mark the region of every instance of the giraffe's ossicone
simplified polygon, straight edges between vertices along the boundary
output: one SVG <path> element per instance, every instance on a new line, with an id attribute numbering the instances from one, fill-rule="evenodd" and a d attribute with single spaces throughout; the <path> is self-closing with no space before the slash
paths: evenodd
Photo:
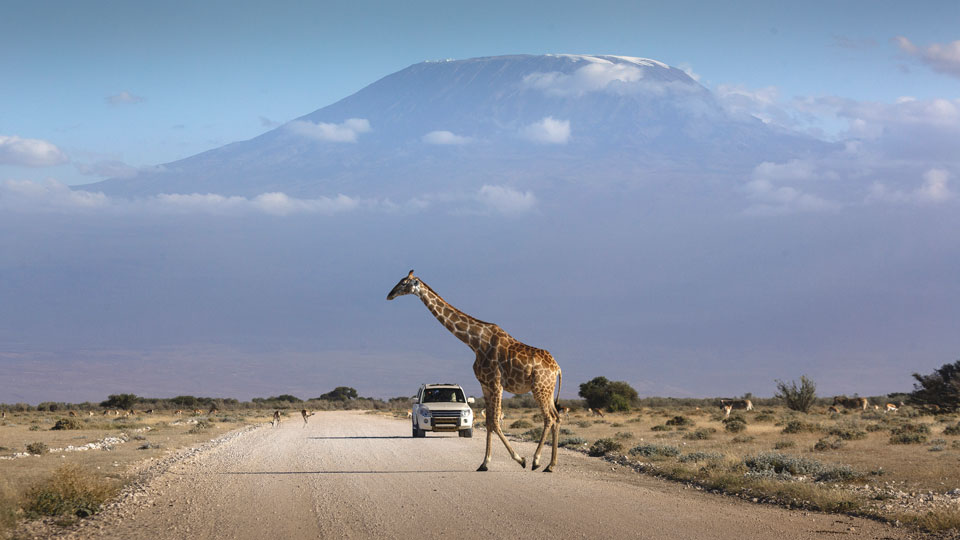
<path id="1" fill-rule="evenodd" d="M 562 378 L 560 367 L 548 351 L 527 345 L 515 339 L 497 325 L 475 319 L 452 306 L 415 275 L 412 269 L 387 295 L 387 301 L 406 294 L 416 295 L 443 326 L 471 348 L 475 352 L 474 372 L 482 388 L 486 406 L 486 449 L 484 459 L 477 471 L 486 471 L 491 460 L 492 448 L 492 435 L 496 433 L 510 454 L 524 468 L 527 461 L 514 451 L 502 432 L 500 422 L 503 390 L 519 395 L 531 391 L 539 406 L 544 420 L 543 433 L 534 455 L 532 469 L 538 468 L 541 452 L 548 433 L 552 433 L 552 456 L 544 472 L 551 472 L 557 463 L 560 416 L 557 405 Z"/>

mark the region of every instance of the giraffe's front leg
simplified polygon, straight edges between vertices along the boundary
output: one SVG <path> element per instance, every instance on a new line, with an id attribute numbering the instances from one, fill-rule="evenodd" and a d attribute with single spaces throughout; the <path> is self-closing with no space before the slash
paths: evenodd
<path id="1" fill-rule="evenodd" d="M 485 459 L 478 471 L 485 471 L 491 459 L 492 451 L 491 445 L 492 439 L 492 434 L 496 433 L 510 454 L 512 458 L 520 464 L 524 469 L 526 466 L 526 460 L 514 451 L 502 432 L 500 425 L 501 409 L 502 387 L 488 392 L 484 392 L 485 401 L 487 402 L 486 414 L 487 441 Z"/>

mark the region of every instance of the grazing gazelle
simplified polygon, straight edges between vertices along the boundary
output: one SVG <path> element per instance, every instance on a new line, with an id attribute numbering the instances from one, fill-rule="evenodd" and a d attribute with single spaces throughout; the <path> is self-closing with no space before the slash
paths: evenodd
<path id="1" fill-rule="evenodd" d="M 312 416 L 316 413 L 312 412 L 310 413 L 305 409 L 301 409 L 301 414 L 303 418 L 304 423 L 304 427 L 306 426 L 308 422 L 307 420 L 309 416 Z"/>
<path id="2" fill-rule="evenodd" d="M 725 412 L 725 416 L 729 416 L 730 412 L 734 409 L 743 409 L 747 411 L 753 410 L 752 402 L 748 399 L 735 400 L 725 399 L 721 399 L 720 402 L 721 407 Z"/>
<path id="3" fill-rule="evenodd" d="M 276 410 L 273 415 L 273 427 L 275 428 L 279 426 L 281 422 L 281 415 L 279 410 Z"/>
<path id="4" fill-rule="evenodd" d="M 486 425 L 487 431 L 485 457 L 477 471 L 487 471 L 492 455 L 492 437 L 495 432 L 514 460 L 525 468 L 526 460 L 513 449 L 501 430 L 500 419 L 502 394 L 504 390 L 516 394 L 531 392 L 539 405 L 544 419 L 543 431 L 533 458 L 532 469 L 538 468 L 541 452 L 548 434 L 552 434 L 552 457 L 544 472 L 551 472 L 557 463 L 560 420 L 557 404 L 562 379 L 560 367 L 548 351 L 529 346 L 515 339 L 497 325 L 476 319 L 452 306 L 411 271 L 399 281 L 387 295 L 387 300 L 410 294 L 417 296 L 436 319 L 475 353 L 474 372 L 482 388 L 486 406 Z"/>

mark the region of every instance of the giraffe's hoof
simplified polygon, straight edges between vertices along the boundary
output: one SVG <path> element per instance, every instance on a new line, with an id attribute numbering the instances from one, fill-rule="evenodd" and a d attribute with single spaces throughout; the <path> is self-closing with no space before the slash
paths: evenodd
<path id="1" fill-rule="evenodd" d="M 487 464 L 481 464 L 479 468 L 478 467 L 477 472 L 481 472 L 489 470 L 488 469 L 486 465 Z"/>
<path id="2" fill-rule="evenodd" d="M 525 469 L 526 467 L 526 459 L 524 458 L 522 458 L 520 462 L 521 467 Z"/>
<path id="3" fill-rule="evenodd" d="M 531 470 L 535 470 L 539 468 L 539 464 L 535 463 L 531 465 Z"/>
<path id="4" fill-rule="evenodd" d="M 552 473 L 553 471 L 551 466 L 549 464 L 548 466 L 544 468 L 543 472 L 546 473 Z"/>

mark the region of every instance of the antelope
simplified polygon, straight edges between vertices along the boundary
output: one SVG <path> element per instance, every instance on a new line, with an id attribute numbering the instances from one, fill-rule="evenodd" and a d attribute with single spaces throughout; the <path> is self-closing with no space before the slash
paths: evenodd
<path id="1" fill-rule="evenodd" d="M 92 411 L 88 411 L 88 416 L 93 416 L 96 414 Z"/>
<path id="2" fill-rule="evenodd" d="M 830 413 L 839 414 L 840 412 L 839 408 L 835 407 L 837 406 L 830 405 L 832 406 L 828 407 L 828 413 Z"/>
<path id="3" fill-rule="evenodd" d="M 407 418 L 412 418 L 412 409 L 411 409 L 407 411 Z"/>
<path id="4" fill-rule="evenodd" d="M 747 411 L 753 410 L 753 405 L 750 399 L 733 400 L 727 399 L 720 399 L 720 406 L 725 412 L 725 416 L 729 416 L 730 412 L 734 409 L 743 409 Z"/>
<path id="5" fill-rule="evenodd" d="M 153 409 L 149 409 L 143 412 L 146 414 L 153 414 L 154 410 Z"/>
<path id="6" fill-rule="evenodd" d="M 178 409 L 178 410 L 175 411 L 174 415 L 179 417 L 182 416 L 183 412 L 183 411 Z"/>
<path id="7" fill-rule="evenodd" d="M 905 404 L 901 401 L 898 406 L 892 403 L 886 403 L 884 412 L 898 412 L 899 408 L 903 406 Z"/>
<path id="8" fill-rule="evenodd" d="M 560 414 L 564 416 L 568 416 L 570 411 L 570 408 L 568 407 L 563 407 L 559 409 Z"/>
<path id="9" fill-rule="evenodd" d="M 203 413 L 204 412 L 200 409 L 194 409 L 193 411 L 193 415 L 196 416 L 202 415 Z"/>
<path id="10" fill-rule="evenodd" d="M 304 428 L 307 424 L 307 417 L 312 416 L 316 413 L 310 413 L 305 409 L 301 409 L 301 414 L 303 418 L 304 424 Z"/>
<path id="11" fill-rule="evenodd" d="M 604 417 L 604 415 L 602 409 L 598 408 L 596 409 L 588 409 L 591 413 L 592 414 L 596 416 Z"/>
<path id="12" fill-rule="evenodd" d="M 76 417 L 78 416 L 76 412 L 71 410 L 68 414 L 71 417 Z"/>
<path id="13" fill-rule="evenodd" d="M 273 427 L 276 428 L 280 425 L 281 421 L 281 418 L 280 411 L 278 410 L 274 412 L 273 417 L 272 424 L 273 422 Z"/>
<path id="14" fill-rule="evenodd" d="M 217 414 L 220 412 L 218 408 L 214 405 L 215 406 L 211 406 L 211 407 L 208 414 L 212 415 L 213 414 Z"/>

